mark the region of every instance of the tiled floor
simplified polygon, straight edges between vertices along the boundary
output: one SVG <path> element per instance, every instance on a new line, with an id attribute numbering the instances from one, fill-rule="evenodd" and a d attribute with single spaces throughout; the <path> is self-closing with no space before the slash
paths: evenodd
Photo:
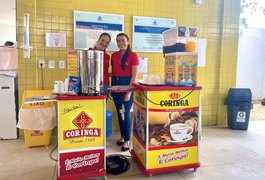
<path id="1" fill-rule="evenodd" d="M 142 174 L 137 164 L 130 159 L 131 167 L 126 173 L 116 176 L 107 174 L 108 179 L 162 179 L 187 180 L 191 179 L 202 180 L 265 180 L 265 121 L 250 121 L 249 128 L 247 131 L 231 130 L 225 127 L 203 127 L 202 129 L 203 137 L 200 143 L 200 160 L 201 166 L 195 173 L 192 168 L 186 170 L 154 175 L 150 177 L 146 175 Z M 14 140 L 4 140 L 0 141 L 0 180 L 51 180 L 56 179 L 56 162 L 50 159 L 49 155 L 51 151 L 55 146 L 57 142 L 56 137 L 52 137 L 52 144 L 48 147 L 38 147 L 26 149 L 24 145 L 24 139 Z M 115 154 L 120 153 L 120 147 L 116 146 L 115 142 L 118 137 L 118 133 L 113 133 L 112 137 L 107 138 L 107 154 Z M 56 150 L 52 155 L 56 158 Z M 122 154 L 130 155 L 128 152 Z"/>

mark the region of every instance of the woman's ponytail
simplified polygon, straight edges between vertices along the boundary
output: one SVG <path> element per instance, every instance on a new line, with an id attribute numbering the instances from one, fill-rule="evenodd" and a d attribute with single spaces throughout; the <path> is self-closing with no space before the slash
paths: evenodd
<path id="1" fill-rule="evenodd" d="M 129 44 L 123 56 L 122 57 L 121 62 L 121 66 L 124 71 L 125 71 L 126 65 L 127 60 L 130 53 L 131 51 L 130 46 Z"/>

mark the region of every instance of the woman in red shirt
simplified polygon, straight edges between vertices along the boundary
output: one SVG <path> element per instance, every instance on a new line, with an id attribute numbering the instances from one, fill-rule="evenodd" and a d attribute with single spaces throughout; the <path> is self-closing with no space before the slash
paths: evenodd
<path id="1" fill-rule="evenodd" d="M 124 33 L 119 33 L 116 38 L 117 43 L 119 51 L 112 54 L 111 58 L 112 72 L 112 86 L 123 85 L 131 85 L 137 81 L 137 77 L 139 69 L 139 60 L 137 54 L 131 51 L 129 43 L 129 37 Z M 125 151 L 129 150 L 130 137 L 131 131 L 131 127 L 130 110 L 132 106 L 133 100 L 133 92 L 126 92 L 114 93 L 113 91 L 112 95 L 115 105 L 118 117 L 119 124 L 121 137 L 117 142 L 117 145 L 122 146 L 121 151 Z"/>
<path id="2" fill-rule="evenodd" d="M 104 56 L 103 71 L 103 81 L 104 93 L 107 94 L 108 94 L 109 82 L 109 72 L 108 72 L 110 56 L 106 53 L 107 46 L 108 47 L 111 40 L 111 36 L 107 33 L 102 33 L 99 37 L 98 41 L 97 41 L 96 45 L 93 50 L 97 50 L 102 51 L 104 52 Z"/>

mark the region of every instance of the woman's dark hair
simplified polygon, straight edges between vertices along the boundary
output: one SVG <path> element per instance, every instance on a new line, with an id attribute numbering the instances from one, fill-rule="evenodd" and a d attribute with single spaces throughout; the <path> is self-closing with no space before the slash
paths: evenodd
<path id="1" fill-rule="evenodd" d="M 121 66 L 123 70 L 125 70 L 126 64 L 127 59 L 131 51 L 130 46 L 129 44 L 125 52 L 122 57 L 121 62 Z M 127 34 L 123 33 L 119 33 L 116 37 L 116 39 L 120 36 L 124 36 L 127 40 L 128 42 L 129 40 L 129 38 Z"/>
<path id="2" fill-rule="evenodd" d="M 111 37 L 109 33 L 104 33 L 106 32 L 102 33 L 99 37 L 98 40 L 103 36 L 105 35 L 109 37 L 109 38 L 111 42 Z"/>

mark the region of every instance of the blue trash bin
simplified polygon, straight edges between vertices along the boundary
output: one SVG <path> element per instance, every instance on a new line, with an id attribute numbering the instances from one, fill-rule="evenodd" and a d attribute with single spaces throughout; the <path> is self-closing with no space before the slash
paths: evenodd
<path id="1" fill-rule="evenodd" d="M 228 94 L 225 100 L 225 105 L 227 105 L 227 113 L 228 127 L 235 130 L 247 130 L 249 122 L 250 112 L 252 105 L 252 94 L 250 89 L 244 88 L 230 88 L 228 92 Z"/>
<path id="2" fill-rule="evenodd" d="M 106 137 L 108 137 L 112 135 L 112 112 L 108 110 L 106 110 Z"/>

